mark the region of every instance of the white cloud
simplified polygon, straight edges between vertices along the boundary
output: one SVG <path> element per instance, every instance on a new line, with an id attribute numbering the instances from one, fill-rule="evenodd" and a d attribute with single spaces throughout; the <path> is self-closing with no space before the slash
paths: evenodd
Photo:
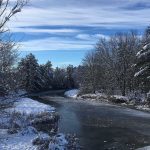
<path id="1" fill-rule="evenodd" d="M 121 26 L 130 27 L 141 26 L 145 26 L 149 24 L 150 23 L 149 18 L 150 9 L 147 9 L 139 11 L 125 11 L 117 9 L 116 10 L 111 8 L 110 9 L 101 7 L 98 7 L 94 6 L 96 7 L 82 8 L 71 7 L 63 8 L 65 7 L 59 8 L 51 8 L 51 7 L 46 9 L 30 7 L 26 7 L 18 16 L 12 19 L 12 22 L 10 22 L 9 26 L 14 27 L 19 27 L 24 26 L 28 27 L 29 26 L 56 25 L 65 25 L 90 26 L 98 26 L 113 27 L 117 27 Z"/>
<path id="2" fill-rule="evenodd" d="M 30 51 L 28 50 L 33 51 L 50 50 L 84 50 L 91 49 L 93 47 L 94 43 L 90 42 L 81 41 L 67 40 L 60 38 L 46 38 L 46 39 L 30 40 L 32 41 L 20 42 L 19 44 L 22 51 Z"/>
<path id="3" fill-rule="evenodd" d="M 104 38 L 108 39 L 109 37 L 109 36 L 101 34 L 96 34 L 95 37 L 100 38 Z"/>
<path id="4" fill-rule="evenodd" d="M 77 7 L 91 7 L 95 6 L 108 7 L 110 6 L 117 7 L 129 5 L 133 5 L 139 3 L 149 3 L 149 0 L 79 0 L 81 1 L 77 0 L 63 0 L 59 1 L 53 0 L 38 0 L 38 2 L 37 4 L 37 0 L 33 0 L 29 2 L 33 5 L 37 7 L 44 8 L 49 7 L 47 6 L 52 7 L 63 7 L 61 6 L 68 7 L 74 6 Z"/>
<path id="5" fill-rule="evenodd" d="M 82 40 L 90 40 L 91 36 L 88 34 L 79 34 L 75 37 Z"/>
<path id="6" fill-rule="evenodd" d="M 75 37 L 78 39 L 85 40 L 93 41 L 94 40 L 95 41 L 99 39 L 100 38 L 106 38 L 107 40 L 108 36 L 107 35 L 99 34 L 93 34 L 95 35 L 89 34 L 79 34 Z"/>
<path id="7" fill-rule="evenodd" d="M 56 33 L 54 34 L 63 33 L 75 33 L 80 32 L 80 30 L 74 29 L 64 29 L 66 28 L 62 29 L 41 29 L 31 28 L 25 27 L 27 28 L 12 28 L 12 32 L 17 32 L 32 33 L 40 33 L 38 34 L 43 33 Z"/>

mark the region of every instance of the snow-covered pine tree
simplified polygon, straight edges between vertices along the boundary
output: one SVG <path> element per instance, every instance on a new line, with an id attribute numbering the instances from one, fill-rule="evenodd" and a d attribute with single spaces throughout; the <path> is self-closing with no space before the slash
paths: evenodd
<path id="1" fill-rule="evenodd" d="M 42 86 L 41 75 L 39 70 L 39 66 L 37 61 L 34 55 L 30 53 L 29 55 L 28 55 L 19 62 L 18 68 L 20 76 L 20 81 L 22 89 L 23 88 L 29 92 L 34 92 L 38 91 L 41 87 Z"/>
<path id="2" fill-rule="evenodd" d="M 42 90 L 47 90 L 52 88 L 53 73 L 52 65 L 51 61 L 47 61 L 47 63 L 43 65 L 40 65 L 40 70 L 42 82 L 43 83 Z"/>
<path id="3" fill-rule="evenodd" d="M 137 54 L 137 62 L 136 67 L 137 65 L 138 70 L 135 74 L 135 78 L 136 77 L 138 78 L 140 82 L 140 86 L 145 92 L 149 92 L 150 90 L 150 27 L 148 27 L 145 34 L 143 45 L 144 45 L 142 49 L 143 50 L 140 50 Z"/>
<path id="4" fill-rule="evenodd" d="M 66 69 L 67 77 L 67 88 L 71 88 L 69 89 L 75 88 L 75 85 L 73 77 L 74 69 L 73 65 L 68 65 Z"/>

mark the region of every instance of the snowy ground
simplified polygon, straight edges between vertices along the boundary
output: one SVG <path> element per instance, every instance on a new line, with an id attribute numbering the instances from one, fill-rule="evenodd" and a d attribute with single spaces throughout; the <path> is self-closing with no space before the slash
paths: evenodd
<path id="1" fill-rule="evenodd" d="M 25 135 L 20 134 L 22 133 L 17 134 L 13 134 L 9 135 L 7 132 L 7 130 L 3 130 L 5 129 L 1 130 L 0 131 L 0 150 L 36 150 L 37 148 L 37 147 L 32 145 L 32 141 L 36 136 L 36 134 L 34 133 L 29 133 Z"/>
<path id="2" fill-rule="evenodd" d="M 67 142 L 67 141 L 64 134 L 57 134 L 50 137 L 47 133 L 43 133 L 42 131 L 37 131 L 37 129 L 31 126 L 33 124 L 29 124 L 26 122 L 28 122 L 27 118 L 33 116 L 36 120 L 36 116 L 38 116 L 43 113 L 46 114 L 44 113 L 52 114 L 55 110 L 55 108 L 50 106 L 33 100 L 29 98 L 19 98 L 15 99 L 7 99 L 7 103 L 6 101 L 5 104 L 8 103 L 12 103 L 13 101 L 13 105 L 11 105 L 11 108 L 5 108 L 0 110 L 0 138 L 0 150 L 37 150 L 39 145 L 37 146 L 33 145 L 33 140 L 40 137 L 40 140 L 48 140 L 49 143 L 48 150 L 54 150 L 56 149 L 61 150 L 65 149 Z M 14 133 L 9 134 L 11 133 L 8 132 L 13 131 Z M 15 131 L 14 128 L 18 128 Z M 4 101 L 2 102 L 4 105 Z M 42 119 L 45 119 L 45 115 L 44 118 Z M 17 115 L 12 115 L 15 114 Z M 49 120 L 49 115 L 48 118 Z M 47 137 L 46 139 L 44 138 Z"/>
<path id="3" fill-rule="evenodd" d="M 33 140 L 37 138 L 41 140 L 41 141 L 45 140 L 46 141 L 51 139 L 51 142 L 49 143 L 48 150 L 64 150 L 66 146 L 68 143 L 64 134 L 58 134 L 52 137 L 51 137 L 47 134 L 41 132 L 39 133 L 32 127 L 28 127 L 21 132 L 17 134 L 8 135 L 6 130 L 0 130 L 0 136 L 1 134 L 0 141 L 0 150 L 38 150 L 38 146 L 34 145 L 33 144 Z M 2 136 L 6 138 L 1 138 Z"/>
<path id="4" fill-rule="evenodd" d="M 28 115 L 32 114 L 36 115 L 41 113 L 44 112 L 54 112 L 55 110 L 55 108 L 48 105 L 46 105 L 42 103 L 35 101 L 29 98 L 21 98 L 19 99 L 15 102 L 13 107 L 6 110 L 9 112 L 18 112 L 22 114 L 24 113 Z"/>

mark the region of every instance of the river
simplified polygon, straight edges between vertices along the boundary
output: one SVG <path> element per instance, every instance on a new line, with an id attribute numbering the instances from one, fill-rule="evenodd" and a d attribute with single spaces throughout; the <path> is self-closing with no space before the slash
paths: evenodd
<path id="1" fill-rule="evenodd" d="M 98 105 L 82 102 L 78 102 L 74 100 L 62 97 L 57 97 L 43 96 L 41 101 L 44 103 L 49 104 L 55 107 L 60 116 L 59 131 L 63 133 L 68 133 L 75 134 L 80 140 L 80 145 L 84 147 L 85 150 L 130 150 L 145 146 L 150 145 L 150 113 L 144 112 L 123 107 L 102 103 Z"/>

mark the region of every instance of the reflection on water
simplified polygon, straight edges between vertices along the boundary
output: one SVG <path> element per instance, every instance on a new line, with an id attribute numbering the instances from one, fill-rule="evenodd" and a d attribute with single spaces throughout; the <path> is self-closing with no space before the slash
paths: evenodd
<path id="1" fill-rule="evenodd" d="M 76 134 L 80 138 L 80 142 L 84 149 L 89 150 L 101 150 L 105 149 L 122 150 L 126 150 L 133 149 L 144 146 L 150 145 L 150 117 L 143 118 L 138 111 L 138 115 L 133 115 L 131 109 L 130 113 L 126 113 L 129 111 L 128 109 L 118 108 L 117 107 L 104 105 L 98 106 L 89 105 L 84 103 L 77 103 L 67 99 L 63 98 L 52 97 L 50 98 L 45 98 L 44 101 L 45 102 L 56 107 L 57 110 L 61 117 L 59 124 L 59 128 L 60 132 Z M 147 115 L 149 114 L 144 114 Z"/>

